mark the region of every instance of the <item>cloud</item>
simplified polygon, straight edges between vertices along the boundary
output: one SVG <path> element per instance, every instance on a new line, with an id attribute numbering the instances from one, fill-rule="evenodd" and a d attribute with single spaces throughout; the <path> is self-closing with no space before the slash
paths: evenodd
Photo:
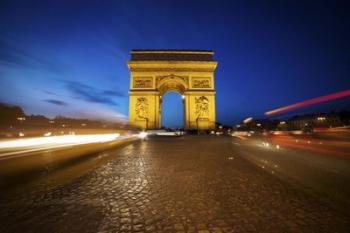
<path id="1" fill-rule="evenodd" d="M 112 110 L 105 106 L 103 106 L 97 103 L 90 103 L 89 105 L 89 109 L 93 109 L 93 111 L 88 110 L 88 109 L 83 106 L 74 106 L 75 111 L 70 114 L 71 117 L 83 118 L 92 119 L 103 120 L 111 122 L 122 122 L 126 123 L 128 119 L 124 114 Z"/>
<path id="2" fill-rule="evenodd" d="M 43 101 L 56 105 L 65 106 L 66 106 L 69 104 L 67 103 L 66 102 L 54 99 L 47 99 Z"/>
<path id="3" fill-rule="evenodd" d="M 44 93 L 48 95 L 59 96 L 57 93 L 50 91 L 46 90 L 42 90 Z"/>
<path id="4" fill-rule="evenodd" d="M 45 54 L 45 51 L 38 52 L 40 51 L 33 52 L 29 50 L 24 46 L 20 46 L 20 43 L 16 43 L 13 39 L 9 39 L 4 37 L 0 37 L 0 64 L 17 67 L 22 67 L 26 68 L 35 69 L 46 70 L 60 75 L 65 73 L 68 68 L 67 65 L 63 64 L 61 61 L 51 54 Z"/>
<path id="5" fill-rule="evenodd" d="M 115 97 L 122 97 L 125 95 L 122 93 L 117 91 L 111 90 L 100 90 L 87 85 L 74 81 L 70 81 L 64 80 L 65 85 L 68 90 L 73 94 L 73 98 L 79 99 L 88 102 L 105 104 L 113 106 L 117 106 L 118 104 L 114 101 Z"/>
<path id="6" fill-rule="evenodd" d="M 122 93 L 118 91 L 110 90 L 105 90 L 101 93 L 107 96 L 122 97 L 126 96 Z"/>

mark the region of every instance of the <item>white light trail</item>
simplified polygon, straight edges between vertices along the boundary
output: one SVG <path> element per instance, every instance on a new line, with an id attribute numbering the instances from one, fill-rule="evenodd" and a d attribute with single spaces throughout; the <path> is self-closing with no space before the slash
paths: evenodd
<path id="1" fill-rule="evenodd" d="M 254 119 L 251 117 L 247 117 L 249 118 L 246 118 L 243 122 L 246 124 L 252 121 Z"/>
<path id="2" fill-rule="evenodd" d="M 79 145 L 79 144 L 98 143 L 112 141 L 118 138 L 121 134 L 115 133 L 111 134 L 102 134 L 80 135 L 69 135 L 55 136 L 47 137 L 49 136 L 42 137 L 28 138 L 16 139 L 0 141 L 0 150 L 9 149 L 7 150 L 16 149 L 35 148 L 40 147 L 44 147 L 49 149 L 52 148 L 64 146 Z"/>

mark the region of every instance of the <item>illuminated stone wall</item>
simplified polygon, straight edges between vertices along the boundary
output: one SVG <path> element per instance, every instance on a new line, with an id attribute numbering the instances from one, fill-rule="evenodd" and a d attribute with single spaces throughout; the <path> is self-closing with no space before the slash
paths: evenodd
<path id="1" fill-rule="evenodd" d="M 157 129 L 161 127 L 161 99 L 164 94 L 169 91 L 175 91 L 182 95 L 183 99 L 183 106 L 173 106 L 176 108 L 184 107 L 184 128 L 189 129 L 200 129 L 202 130 L 215 128 L 215 100 L 214 71 L 218 63 L 212 59 L 213 55 L 212 51 L 163 50 L 133 50 L 131 53 L 131 60 L 127 63 L 130 70 L 129 114 L 129 122 L 143 129 Z"/>

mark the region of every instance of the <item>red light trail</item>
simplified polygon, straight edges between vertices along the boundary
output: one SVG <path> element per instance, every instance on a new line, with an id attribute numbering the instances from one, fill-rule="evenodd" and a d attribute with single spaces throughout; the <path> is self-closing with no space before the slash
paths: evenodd
<path id="1" fill-rule="evenodd" d="M 299 108 L 311 105 L 329 101 L 332 100 L 345 97 L 350 96 L 350 89 L 348 90 L 342 91 L 323 96 L 318 97 L 307 100 L 293 104 L 282 107 L 269 111 L 265 112 L 266 117 L 267 116 L 270 116 L 282 113 L 293 110 Z"/>

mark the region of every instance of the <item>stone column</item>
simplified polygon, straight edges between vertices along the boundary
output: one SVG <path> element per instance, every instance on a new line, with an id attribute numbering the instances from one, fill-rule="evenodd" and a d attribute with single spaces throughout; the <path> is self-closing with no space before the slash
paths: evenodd
<path id="1" fill-rule="evenodd" d="M 132 122 L 136 126 L 142 129 L 154 129 L 159 127 L 160 121 L 159 112 L 160 104 L 159 97 L 159 93 L 154 91 L 131 91 L 129 94 L 129 122 Z"/>

